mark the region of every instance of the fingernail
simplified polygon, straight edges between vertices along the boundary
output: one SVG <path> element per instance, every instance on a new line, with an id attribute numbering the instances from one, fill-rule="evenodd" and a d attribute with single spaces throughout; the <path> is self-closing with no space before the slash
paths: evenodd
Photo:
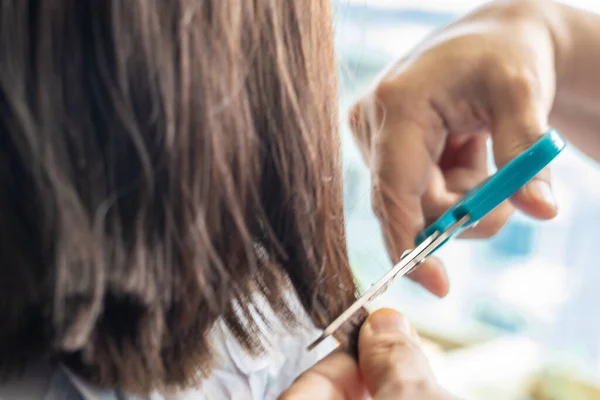
<path id="1" fill-rule="evenodd" d="M 552 207 L 556 208 L 556 201 L 551 188 L 547 182 L 537 179 L 530 183 L 529 187 L 533 196 L 542 201 L 552 206 Z"/>
<path id="2" fill-rule="evenodd" d="M 404 316 L 393 310 L 387 309 L 383 309 L 377 311 L 371 315 L 368 321 L 373 331 L 379 333 L 381 332 L 398 331 L 404 332 L 410 335 L 411 329 L 409 322 Z"/>

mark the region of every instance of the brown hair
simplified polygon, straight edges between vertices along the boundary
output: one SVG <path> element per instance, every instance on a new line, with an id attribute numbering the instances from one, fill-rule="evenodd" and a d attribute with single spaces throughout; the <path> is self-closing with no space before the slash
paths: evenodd
<path id="1" fill-rule="evenodd" d="M 263 295 L 280 318 L 292 326 L 299 319 L 284 298 L 291 287 L 316 326 L 321 327 L 353 301 L 355 289 L 346 254 L 342 208 L 335 73 L 328 0 L 0 0 L 0 370 L 5 377 L 34 361 L 46 359 L 65 363 L 93 383 L 142 393 L 193 384 L 199 369 L 208 374 L 211 348 L 207 334 L 221 317 L 241 344 L 253 354 L 262 351 L 254 322 L 250 317 L 254 293 Z"/>

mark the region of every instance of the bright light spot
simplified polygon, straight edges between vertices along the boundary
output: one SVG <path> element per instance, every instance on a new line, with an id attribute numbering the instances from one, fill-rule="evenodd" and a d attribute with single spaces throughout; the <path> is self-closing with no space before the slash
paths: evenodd
<path id="1" fill-rule="evenodd" d="M 570 295 L 569 291 L 570 283 L 569 275 L 564 267 L 539 263 L 533 263 L 525 266 L 508 270 L 498 278 L 497 292 L 501 300 L 510 305 L 517 307 L 534 316 L 547 322 L 552 322 L 556 315 L 556 310 L 563 302 L 567 301 Z"/>

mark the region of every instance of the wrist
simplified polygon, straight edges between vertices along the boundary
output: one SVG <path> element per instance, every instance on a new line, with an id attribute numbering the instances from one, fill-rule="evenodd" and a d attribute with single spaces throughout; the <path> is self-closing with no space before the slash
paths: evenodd
<path id="1" fill-rule="evenodd" d="M 540 2 L 543 6 L 540 13 L 552 38 L 554 48 L 556 85 L 554 101 L 550 116 L 550 122 L 564 133 L 572 141 L 586 152 L 592 151 L 593 157 L 598 160 L 600 156 L 600 145 L 597 133 L 600 122 L 600 81 L 597 77 L 600 66 L 600 54 L 598 50 L 600 42 L 598 27 L 600 23 L 600 16 L 557 2 Z M 597 138 L 591 143 L 588 133 Z M 594 150 L 584 150 L 591 146 Z"/>
<path id="2" fill-rule="evenodd" d="M 560 130 L 570 142 L 595 160 L 600 161 L 600 137 L 598 133 L 600 125 L 600 80 L 597 72 L 600 68 L 600 30 L 600 15 L 592 13 L 555 1 L 521 1 L 532 8 L 549 36 L 553 47 L 555 89 L 549 119 L 550 124 Z"/>
<path id="3" fill-rule="evenodd" d="M 551 120 L 564 113 L 562 104 L 569 103 L 570 93 L 573 89 L 574 54 L 573 23 L 569 16 L 569 11 L 560 3 L 549 0 L 514 0 L 510 1 L 498 1 L 490 3 L 487 11 L 483 13 L 482 17 L 492 19 L 498 22 L 507 36 L 507 40 L 511 40 L 510 35 L 520 31 L 522 40 L 531 57 L 530 63 L 536 71 L 541 87 L 548 88 L 549 111 Z"/>
<path id="4" fill-rule="evenodd" d="M 571 73 L 572 69 L 571 65 L 574 58 L 572 55 L 573 51 L 573 42 L 566 10 L 563 9 L 561 4 L 551 1 L 536 1 L 540 20 L 547 30 L 553 49 L 554 59 L 556 100 L 560 100 L 560 97 L 568 91 Z"/>
<path id="5" fill-rule="evenodd" d="M 561 82 L 567 69 L 566 64 L 570 59 L 569 55 L 571 47 L 571 41 L 565 11 L 560 3 L 549 0 L 513 0 L 511 1 L 498 1 L 490 3 L 491 12 L 494 17 L 499 17 L 504 20 L 510 22 L 518 21 L 522 24 L 532 28 L 527 31 L 530 35 L 531 44 L 533 48 L 543 46 L 550 46 L 549 52 L 553 54 L 554 68 L 557 85 Z M 531 35 L 531 32 L 537 32 L 543 35 Z"/>

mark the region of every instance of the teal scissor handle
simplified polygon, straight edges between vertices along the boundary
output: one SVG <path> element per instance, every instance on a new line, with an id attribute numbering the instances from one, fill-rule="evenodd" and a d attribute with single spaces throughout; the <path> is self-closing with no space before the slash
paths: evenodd
<path id="1" fill-rule="evenodd" d="M 471 190 L 460 200 L 417 237 L 416 244 L 418 245 L 433 234 L 445 232 L 468 214 L 468 221 L 444 242 L 440 244 L 438 248 L 449 239 L 474 224 L 506 200 L 547 166 L 565 147 L 566 143 L 557 130 L 551 128 L 535 144 L 515 158 L 483 182 Z"/>

